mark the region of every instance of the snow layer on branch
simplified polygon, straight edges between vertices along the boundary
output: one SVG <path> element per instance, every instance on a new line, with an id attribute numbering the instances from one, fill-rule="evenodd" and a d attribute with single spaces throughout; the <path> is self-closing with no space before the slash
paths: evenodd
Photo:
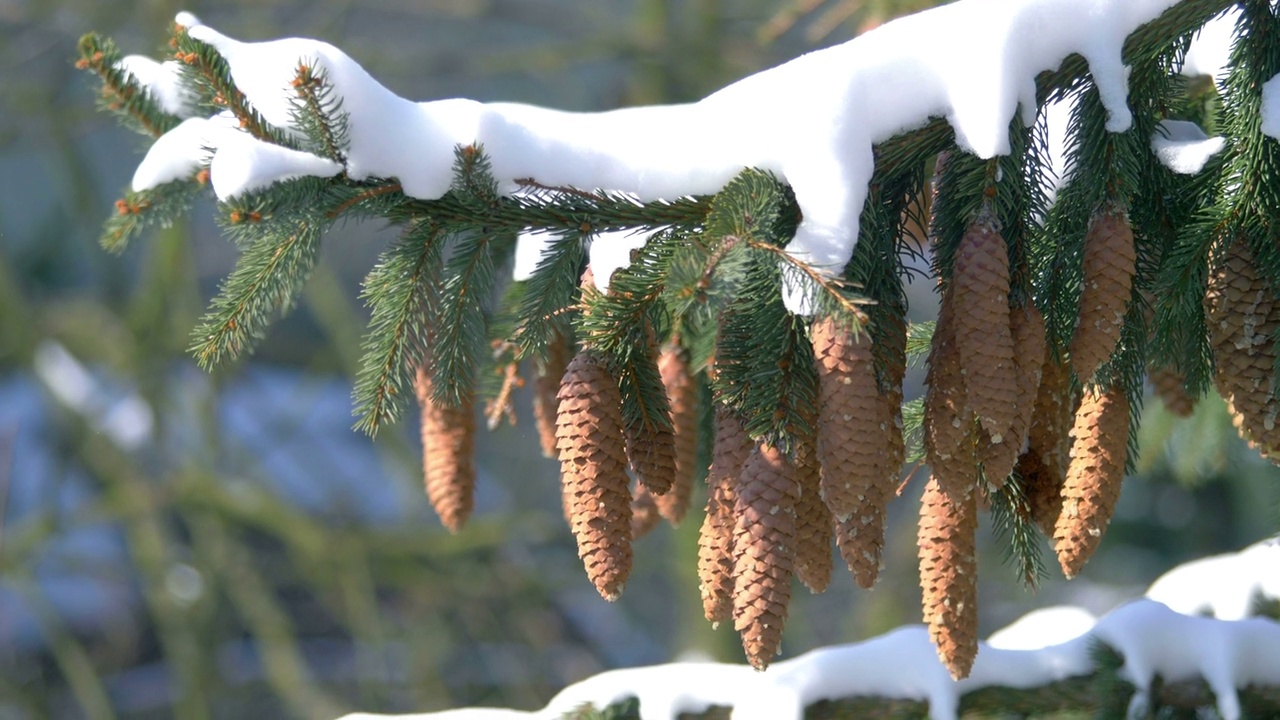
<path id="1" fill-rule="evenodd" d="M 189 118 L 157 139 L 135 171 L 132 181 L 132 189 L 136 192 L 147 190 L 172 181 L 190 178 L 211 159 L 213 151 L 220 143 L 222 138 L 235 132 L 238 125 L 234 117 L 227 113 L 208 118 Z"/>
<path id="2" fill-rule="evenodd" d="M 1191 175 L 1199 173 L 1208 161 L 1225 147 L 1225 140 L 1222 136 L 1209 138 L 1200 127 L 1192 122 L 1173 120 L 1164 120 L 1159 125 L 1156 133 L 1151 140 L 1152 150 L 1163 165 L 1175 173 Z"/>
<path id="3" fill-rule="evenodd" d="M 632 264 L 631 251 L 643 248 L 655 231 L 644 231 L 624 230 L 601 232 L 593 236 L 589 251 L 589 259 L 596 287 L 607 294 L 613 273 Z"/>
<path id="4" fill-rule="evenodd" d="M 189 18 L 191 36 L 214 46 L 226 58 L 236 84 L 267 121 L 282 128 L 291 127 L 290 82 L 300 61 L 324 70 L 351 116 L 347 173 L 356 180 L 374 176 L 398 178 L 407 196 L 436 199 L 449 190 L 454 146 L 480 143 L 488 151 L 496 179 L 510 192 L 516 179 L 534 178 L 545 184 L 630 192 L 645 200 L 714 193 L 745 166 L 777 172 L 794 190 L 804 218 L 788 251 L 828 273 L 838 273 L 851 257 L 874 163 L 872 146 L 939 116 L 949 120 L 962 147 L 986 159 L 1009 151 L 1008 126 L 1019 106 L 1028 124 L 1035 118 L 1035 75 L 1055 68 L 1072 52 L 1085 57 L 1109 115 L 1108 130 L 1123 131 L 1131 125 L 1121 47 L 1127 35 L 1174 4 L 1176 0 L 963 0 L 889 23 L 840 46 L 820 50 L 740 81 L 694 104 L 630 108 L 598 113 L 572 113 L 509 103 L 483 104 L 461 98 L 413 104 L 389 91 L 340 50 L 321 41 L 294 38 L 258 43 L 239 42 Z"/>
<path id="5" fill-rule="evenodd" d="M 1075 639 L 1088 632 L 1096 623 L 1095 616 L 1082 608 L 1074 606 L 1053 606 L 1032 611 L 990 636 L 986 642 L 993 648 L 1016 650 L 1030 650 L 1066 642 Z"/>
<path id="6" fill-rule="evenodd" d="M 223 201 L 245 193 L 265 188 L 276 182 L 310 176 L 319 177 L 331 177 L 343 171 L 343 165 L 325 158 L 262 141 L 244 132 L 234 132 L 223 136 L 213 156 L 210 167 L 210 177 L 216 196 Z"/>
<path id="7" fill-rule="evenodd" d="M 129 55 L 120 59 L 116 66 L 122 71 L 135 79 L 165 112 L 182 117 L 190 117 L 194 115 L 195 109 L 191 94 L 182 83 L 180 63 L 172 60 L 161 63 L 143 55 Z"/>
<path id="8" fill-rule="evenodd" d="M 1147 591 L 1146 596 L 1184 614 L 1197 615 L 1207 612 L 1221 620 L 1240 620 L 1253 614 L 1253 603 L 1257 597 L 1280 600 L 1280 537 L 1249 546 L 1240 552 L 1219 555 L 1188 562 L 1169 571 L 1156 580 Z"/>

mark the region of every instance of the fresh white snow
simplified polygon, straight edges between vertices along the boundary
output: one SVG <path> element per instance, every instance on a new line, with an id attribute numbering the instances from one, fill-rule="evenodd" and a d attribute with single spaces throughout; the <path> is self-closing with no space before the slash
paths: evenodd
<path id="1" fill-rule="evenodd" d="M 1201 28 L 1193 38 L 1181 68 L 1181 74 L 1189 76 L 1206 76 L 1218 81 L 1222 80 L 1228 65 L 1235 28 L 1240 18 L 1239 8 L 1231 8 L 1212 19 Z"/>
<path id="2" fill-rule="evenodd" d="M 331 177 L 343 171 L 343 166 L 331 160 L 259 140 L 244 132 L 234 132 L 223 136 L 211 161 L 210 176 L 215 194 L 221 201 L 267 187 L 273 183 L 307 176 Z"/>
<path id="3" fill-rule="evenodd" d="M 1250 616 L 1255 597 L 1280 601 L 1280 539 L 1274 538 L 1252 545 L 1239 552 L 1219 555 L 1188 562 L 1169 571 L 1156 580 L 1147 591 L 1146 596 L 1186 615 L 1208 614 L 1222 620 L 1238 620 Z"/>
<path id="4" fill-rule="evenodd" d="M 629 192 L 644 200 L 714 193 L 746 166 L 775 172 L 793 187 L 804 218 L 787 251 L 825 272 L 838 273 L 851 256 L 873 166 L 872 145 L 941 116 L 951 122 L 961 147 L 984 158 L 1009 153 L 1008 126 L 1016 111 L 1029 123 L 1036 117 L 1034 78 L 1040 71 L 1055 69 L 1071 52 L 1085 56 L 1109 116 L 1107 128 L 1118 133 L 1131 125 L 1121 47 L 1126 36 L 1177 0 L 963 0 L 891 22 L 842 45 L 820 50 L 743 79 L 693 104 L 628 108 L 598 113 L 572 113 L 525 105 L 454 99 L 415 103 L 393 94 L 338 48 L 318 40 L 292 38 L 263 42 L 241 42 L 223 35 L 187 13 L 177 17 L 194 38 L 212 44 L 227 60 L 236 84 L 268 122 L 287 130 L 291 127 L 290 84 L 300 61 L 321 69 L 334 84 L 350 117 L 350 149 L 345 170 L 352 178 L 397 177 L 408 196 L 433 200 L 448 191 L 455 145 L 483 144 L 503 191 L 515 192 L 517 179 L 534 178 L 546 185 Z M 262 176 L 280 179 L 280 157 L 259 154 L 273 168 Z M 329 174 L 329 167 L 296 163 L 295 171 Z M 261 187 L 260 183 L 239 181 L 230 187 Z"/>
<path id="5" fill-rule="evenodd" d="M 1009 625 L 991 634 L 986 642 L 993 648 L 1013 650 L 1031 650 L 1073 640 L 1088 632 L 1096 623 L 1096 617 L 1082 608 L 1074 606 L 1052 606 L 1031 611 Z"/>
<path id="6" fill-rule="evenodd" d="M 1219 136 L 1209 138 L 1197 124 L 1187 121 L 1165 120 L 1160 123 L 1151 141 L 1152 150 L 1161 163 L 1175 173 L 1191 175 L 1199 173 L 1210 159 L 1225 147 L 1225 138 Z"/>
<path id="7" fill-rule="evenodd" d="M 138 55 L 123 56 L 116 66 L 137 81 L 165 112 L 185 118 L 195 115 L 195 104 L 190 93 L 182 82 L 180 64 L 174 60 L 158 62 L 146 56 Z"/>
<path id="8" fill-rule="evenodd" d="M 1280 139 L 1280 75 L 1276 75 L 1262 85 L 1261 132 L 1273 138 Z"/>

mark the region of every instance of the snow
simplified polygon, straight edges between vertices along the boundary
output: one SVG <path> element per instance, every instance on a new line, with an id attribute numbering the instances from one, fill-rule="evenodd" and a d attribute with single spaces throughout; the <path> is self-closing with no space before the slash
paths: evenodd
<path id="1" fill-rule="evenodd" d="M 215 195 L 223 201 L 245 193 L 265 188 L 276 182 L 303 177 L 331 177 L 343 171 L 343 165 L 326 158 L 261 141 L 244 132 L 232 132 L 222 137 L 210 164 L 210 175 Z"/>
<path id="2" fill-rule="evenodd" d="M 995 632 L 988 638 L 987 643 L 994 648 L 1013 650 L 1030 650 L 1073 640 L 1088 632 L 1096 623 L 1096 617 L 1084 609 L 1074 606 L 1052 606 L 1031 611 L 1011 624 Z"/>
<path id="3" fill-rule="evenodd" d="M 1280 139 L 1280 75 L 1276 75 L 1262 85 L 1261 132 L 1273 138 Z"/>
<path id="4" fill-rule="evenodd" d="M 194 38 L 213 45 L 227 60 L 236 84 L 270 124 L 291 129 L 290 82 L 300 61 L 324 70 L 350 113 L 350 146 L 346 171 L 353 179 L 396 177 L 407 196 L 434 200 L 449 190 L 454 147 L 479 142 L 486 150 L 501 188 L 512 193 L 519 178 L 534 178 L 546 185 L 629 192 L 644 200 L 714 193 L 746 166 L 772 170 L 793 187 L 804 218 L 787 250 L 826 273 L 838 273 L 851 257 L 874 163 L 872 146 L 939 116 L 951 122 L 961 147 L 985 159 L 1009 152 L 1008 125 L 1019 108 L 1028 124 L 1035 118 L 1035 75 L 1056 68 L 1071 52 L 1085 56 L 1108 114 L 1107 129 L 1119 133 L 1131 125 L 1121 47 L 1126 35 L 1174 4 L 1176 0 L 962 0 L 880 26 L 844 44 L 814 52 L 739 81 L 693 104 L 628 108 L 596 113 L 572 113 L 525 105 L 454 99 L 415 103 L 393 94 L 338 48 L 322 41 L 294 38 L 255 43 L 235 41 L 185 14 L 179 18 Z"/>
<path id="5" fill-rule="evenodd" d="M 613 273 L 620 269 L 631 266 L 631 251 L 644 247 L 654 231 L 621 230 L 601 232 L 593 236 L 589 251 L 589 259 L 596 287 L 607 294 Z"/>
<path id="6" fill-rule="evenodd" d="M 1240 17 L 1240 10 L 1234 6 L 1212 19 L 1201 28 L 1193 38 L 1182 65 L 1181 74 L 1192 77 L 1207 76 L 1219 82 L 1224 76 L 1227 68 L 1236 25 Z"/>
<path id="7" fill-rule="evenodd" d="M 132 181 L 132 188 L 136 193 L 154 188 L 165 183 L 181 179 L 190 179 L 203 165 L 208 163 L 212 153 L 210 149 L 218 144 L 217 137 L 234 129 L 234 119 L 229 115 L 210 118 L 189 118 L 157 139 L 135 171 Z"/>
<path id="8" fill-rule="evenodd" d="M 526 231 L 519 232 L 517 238 L 512 275 L 512 279 L 517 282 L 526 281 L 533 277 L 538 266 L 548 254 L 554 244 L 560 240 L 562 236 L 557 233 L 542 231 Z"/>
<path id="9" fill-rule="evenodd" d="M 161 63 L 143 55 L 130 55 L 122 58 L 117 64 L 118 68 L 135 79 L 165 112 L 185 118 L 194 115 L 195 107 L 191 95 L 182 83 L 181 66 L 177 61 L 171 60 Z"/>
<path id="10" fill-rule="evenodd" d="M 1156 580 L 1147 591 L 1146 596 L 1186 615 L 1197 615 L 1205 613 L 1222 620 L 1239 620 L 1250 616 L 1255 597 L 1260 597 L 1280 600 L 1280 539 L 1274 538 L 1250 546 L 1239 552 L 1214 556 L 1186 563 L 1171 570 Z"/>
<path id="11" fill-rule="evenodd" d="M 1199 173 L 1210 159 L 1225 147 L 1225 137 L 1208 137 L 1200 127 L 1192 122 L 1172 120 L 1165 120 L 1160 123 L 1151 141 L 1152 150 L 1162 164 L 1175 173 L 1191 175 Z"/>

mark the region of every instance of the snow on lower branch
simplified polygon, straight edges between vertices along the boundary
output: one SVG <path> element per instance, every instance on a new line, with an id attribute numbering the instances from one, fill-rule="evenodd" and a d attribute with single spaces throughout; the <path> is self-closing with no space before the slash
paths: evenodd
<path id="1" fill-rule="evenodd" d="M 1028 125 L 1035 118 L 1035 76 L 1076 52 L 1085 58 L 1109 116 L 1107 128 L 1116 133 L 1131 126 L 1126 71 L 1120 55 L 1125 37 L 1172 5 L 1177 0 L 963 0 L 886 24 L 842 45 L 814 52 L 746 78 L 692 104 L 629 108 L 597 113 L 571 113 L 525 105 L 454 99 L 415 103 L 396 96 L 338 48 L 321 41 L 297 38 L 243 43 L 217 32 L 186 12 L 178 17 L 194 38 L 212 45 L 228 62 L 235 83 L 269 123 L 291 130 L 291 84 L 300 61 L 323 71 L 335 87 L 349 118 L 350 146 L 345 169 L 351 178 L 391 177 L 399 180 L 407 196 L 436 200 L 449 189 L 454 147 L 480 142 L 490 155 L 495 176 L 508 192 L 519 178 L 534 178 L 547 185 L 630 192 L 645 200 L 715 193 L 745 166 L 777 172 L 794 190 L 804 218 L 787 250 L 826 273 L 839 273 L 851 257 L 874 163 L 872 146 L 939 116 L 951 122 L 961 147 L 983 158 L 1009 153 L 1008 127 L 1019 107 Z M 263 153 L 262 162 L 279 161 Z"/>

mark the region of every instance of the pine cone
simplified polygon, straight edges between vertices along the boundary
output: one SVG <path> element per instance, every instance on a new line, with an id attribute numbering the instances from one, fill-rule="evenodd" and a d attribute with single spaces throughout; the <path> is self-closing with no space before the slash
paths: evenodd
<path id="1" fill-rule="evenodd" d="M 415 388 L 421 411 L 421 432 L 425 486 L 428 498 L 444 525 L 450 532 L 456 533 L 465 525 L 473 510 L 476 475 L 473 459 L 476 424 L 470 400 L 457 407 L 440 404 L 432 399 L 431 377 L 427 367 L 418 368 L 415 379 Z"/>
<path id="2" fill-rule="evenodd" d="M 633 540 L 638 540 L 653 531 L 662 520 L 656 499 L 643 484 L 636 483 L 632 490 L 632 512 L 631 523 Z"/>
<path id="3" fill-rule="evenodd" d="M 753 667 L 763 671 L 778 652 L 791 594 L 791 578 L 794 568 L 796 533 L 795 505 L 799 492 L 793 464 L 780 449 L 760 441 L 746 462 L 736 489 L 734 544 L 734 580 L 733 603 L 734 627 L 741 635 L 746 657 Z"/>
<path id="4" fill-rule="evenodd" d="M 534 386 L 533 409 L 543 455 L 549 458 L 557 458 L 556 418 L 559 402 L 557 398 L 561 380 L 570 359 L 572 349 L 569 340 L 564 335 L 557 333 L 549 342 L 546 354 L 542 360 Z"/>
<path id="5" fill-rule="evenodd" d="M 1082 384 L 1088 382 L 1099 367 L 1109 359 L 1119 340 L 1129 304 L 1136 260 L 1132 230 L 1127 215 L 1112 210 L 1095 213 L 1091 218 L 1084 242 L 1082 274 L 1083 278 L 1078 322 L 1070 346 L 1071 363 Z"/>
<path id="6" fill-rule="evenodd" d="M 1038 393 L 1047 346 L 1045 319 L 1031 301 L 1023 308 L 1011 309 L 1011 332 L 1014 341 L 1017 387 L 1016 412 L 1008 441 L 999 444 L 989 443 L 979 445 L 985 478 L 990 482 L 1000 487 L 1012 471 L 1027 439 L 1036 398 Z"/>
<path id="7" fill-rule="evenodd" d="M 1186 390 L 1184 376 L 1176 370 L 1170 367 L 1150 367 L 1148 373 L 1151 383 L 1168 411 L 1180 417 L 1189 417 L 1194 411 L 1198 398 L 1191 396 Z"/>
<path id="8" fill-rule="evenodd" d="M 1100 392 L 1093 389 L 1087 390 L 1075 417 L 1075 424 L 1071 432 L 1072 444 L 1066 478 L 1062 491 L 1063 505 L 1055 526 L 1055 549 L 1066 578 L 1074 577 L 1082 568 L 1099 544 L 1110 520 L 1119 495 L 1126 465 L 1129 428 L 1129 402 L 1122 387 Z"/>
<path id="9" fill-rule="evenodd" d="M 952 295 L 947 291 L 943 296 L 927 363 L 923 443 L 927 461 L 935 474 L 958 482 L 962 479 L 976 484 L 975 427 L 974 416 L 966 397 L 964 372 L 956 342 Z"/>
<path id="10" fill-rule="evenodd" d="M 724 406 L 717 406 L 715 417 L 715 434 L 713 444 L 713 461 L 707 477 L 708 497 L 705 515 L 699 538 L 698 569 L 700 582 L 699 586 L 706 618 L 714 624 L 732 617 L 733 574 L 734 558 L 733 552 L 736 494 L 734 489 L 754 445 L 739 419 Z"/>
<path id="11" fill-rule="evenodd" d="M 1006 242 L 995 227 L 994 220 L 980 217 L 967 230 L 956 251 L 950 293 L 957 351 L 964 373 L 965 388 L 969 405 L 993 444 L 1015 443 L 1010 437 L 1015 422 L 1018 393 L 1018 369 L 1015 362 L 1009 305 L 1009 268 Z"/>
<path id="12" fill-rule="evenodd" d="M 834 519 L 821 494 L 821 469 L 817 459 L 816 440 L 813 434 L 798 438 L 796 453 L 796 474 L 800 492 L 796 507 L 797 538 L 796 547 L 795 572 L 799 580 L 814 593 L 824 592 L 830 582 L 833 565 L 831 546 L 833 537 Z M 816 428 L 816 418 L 809 425 Z"/>
<path id="13" fill-rule="evenodd" d="M 1038 453 L 1029 450 L 1020 456 L 1016 469 L 1022 483 L 1021 487 L 1031 514 L 1031 518 L 1047 538 L 1053 538 L 1055 526 L 1063 505 L 1062 492 L 1065 477 L 1061 475 L 1055 476 L 1043 463 Z"/>
<path id="14" fill-rule="evenodd" d="M 631 467 L 640 483 L 644 485 L 656 496 L 661 496 L 671 491 L 677 475 L 674 431 L 668 427 L 660 427 L 649 422 L 638 422 L 626 424 L 626 451 Z M 656 343 L 650 331 L 648 352 L 634 356 L 633 362 L 649 365 L 653 375 L 660 376 L 657 367 L 658 356 Z M 663 410 L 668 413 L 668 423 L 670 419 L 669 408 Z"/>
<path id="15" fill-rule="evenodd" d="M 919 561 L 923 614 L 939 656 L 956 681 L 967 677 L 978 652 L 977 570 L 975 540 L 978 522 L 975 484 L 966 482 L 953 482 L 938 476 L 932 476 L 922 495 L 918 534 Z"/>
<path id="16" fill-rule="evenodd" d="M 903 433 L 902 407 L 903 403 L 903 388 L 907 367 L 906 338 L 907 330 L 904 312 L 900 309 L 894 309 L 881 315 L 881 321 L 885 324 L 880 336 L 884 364 L 884 380 L 886 384 L 882 389 L 882 396 L 889 407 L 893 423 L 890 429 L 889 439 L 891 448 L 888 464 L 893 468 L 893 476 L 895 480 L 900 476 L 905 458 L 906 448 Z"/>
<path id="17" fill-rule="evenodd" d="M 1280 449 L 1280 435 L 1275 418 L 1280 414 L 1280 402 L 1276 397 L 1277 388 L 1273 370 L 1276 357 L 1272 339 L 1280 322 L 1280 303 L 1275 302 L 1275 294 L 1254 266 L 1252 253 L 1245 240 L 1237 240 L 1231 247 L 1221 265 L 1210 277 L 1205 300 L 1206 319 L 1215 361 L 1215 384 L 1232 409 L 1240 435 L 1266 457 L 1274 457 Z"/>
<path id="18" fill-rule="evenodd" d="M 568 364 L 558 397 L 557 434 L 564 504 L 588 577 L 605 599 L 612 601 L 619 597 L 632 566 L 631 496 L 626 467 L 620 392 L 613 376 L 595 355 L 583 350 Z"/>
<path id="19" fill-rule="evenodd" d="M 1028 436 L 1028 452 L 1034 453 L 1050 477 L 1061 479 L 1065 477 L 1068 462 L 1069 432 L 1074 419 L 1076 404 L 1073 394 L 1069 366 L 1056 360 L 1051 352 L 1046 354 L 1041 373 L 1040 387 L 1037 393 Z"/>
<path id="20" fill-rule="evenodd" d="M 665 348 L 659 358 L 658 365 L 671 409 L 672 424 L 674 431 L 674 455 L 675 465 L 674 480 L 670 490 L 656 498 L 657 506 L 662 516 L 673 525 L 678 525 L 687 512 L 697 472 L 698 430 L 698 385 L 689 370 L 687 354 L 679 345 L 673 344 Z"/>

